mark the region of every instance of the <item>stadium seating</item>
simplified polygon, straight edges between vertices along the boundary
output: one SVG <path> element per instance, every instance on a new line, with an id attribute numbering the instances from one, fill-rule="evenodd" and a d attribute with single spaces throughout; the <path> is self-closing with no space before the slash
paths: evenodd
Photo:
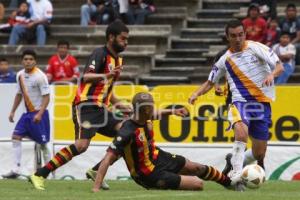
<path id="1" fill-rule="evenodd" d="M 122 76 L 123 80 L 129 80 L 138 83 L 153 86 L 160 84 L 177 84 L 197 82 L 197 83 L 205 81 L 210 70 L 211 62 L 218 51 L 225 47 L 224 34 L 224 24 L 235 17 L 243 17 L 251 0 L 188 0 L 184 1 L 180 0 L 160 0 L 155 2 L 158 11 L 148 17 L 145 25 L 135 26 L 129 26 L 130 32 L 130 36 L 128 49 L 123 53 L 125 60 L 125 70 Z M 81 68 L 85 63 L 87 57 L 93 49 L 99 45 L 103 45 L 105 40 L 105 26 L 91 26 L 84 28 L 79 26 L 80 16 L 80 6 L 87 0 L 52 0 L 54 11 L 53 23 L 51 25 L 51 34 L 48 38 L 47 45 L 43 47 L 29 46 L 21 42 L 22 45 L 14 47 L 7 46 L 8 34 L 0 33 L 0 41 L 1 45 L 0 50 L 1 55 L 5 56 L 16 69 L 20 69 L 20 59 L 15 58 L 20 56 L 22 50 L 26 48 L 36 48 L 39 56 L 38 61 L 42 69 L 46 66 L 48 58 L 55 52 L 56 42 L 60 39 L 68 39 L 71 43 L 71 53 L 79 60 Z M 283 15 L 285 6 L 288 2 L 294 2 L 291 0 L 277 0 L 279 17 Z M 298 66 L 296 71 L 288 82 L 299 82 L 300 70 Z M 12 9 L 6 9 L 6 17 L 11 13 Z M 4 4 L 8 6 L 9 0 L 3 0 Z M 296 2 L 297 6 L 300 6 L 300 2 Z"/>

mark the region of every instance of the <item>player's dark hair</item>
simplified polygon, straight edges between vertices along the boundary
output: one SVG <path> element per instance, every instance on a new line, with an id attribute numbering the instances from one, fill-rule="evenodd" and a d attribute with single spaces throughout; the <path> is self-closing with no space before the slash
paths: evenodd
<path id="1" fill-rule="evenodd" d="M 229 28 L 236 28 L 240 26 L 242 26 L 244 30 L 244 27 L 241 21 L 239 20 L 232 20 L 230 21 L 226 24 L 225 31 L 226 35 L 228 35 Z"/>
<path id="2" fill-rule="evenodd" d="M 59 40 L 57 43 L 57 47 L 62 45 L 66 45 L 69 50 L 70 43 L 69 45 L 69 42 L 66 40 Z"/>
<path id="3" fill-rule="evenodd" d="M 153 103 L 154 101 L 152 95 L 148 93 L 144 92 L 139 92 L 141 93 L 137 93 L 133 98 L 132 103 L 134 111 L 136 112 L 142 108 L 144 104 L 145 105 L 149 105 L 149 103 Z"/>
<path id="4" fill-rule="evenodd" d="M 286 6 L 286 10 L 288 10 L 290 8 L 296 9 L 296 5 L 292 3 L 290 3 Z"/>
<path id="5" fill-rule="evenodd" d="M 23 51 L 22 56 L 22 60 L 26 55 L 30 55 L 33 56 L 36 61 L 36 54 L 34 50 L 30 49 L 27 49 Z"/>
<path id="6" fill-rule="evenodd" d="M 106 30 L 106 39 L 108 42 L 109 36 L 110 35 L 116 36 L 118 35 L 122 32 L 124 32 L 129 33 L 129 29 L 127 27 L 121 20 L 118 19 L 116 20 L 110 24 L 108 26 Z"/>
<path id="7" fill-rule="evenodd" d="M 8 62 L 8 60 L 7 59 L 2 57 L 1 59 L 0 57 L 0 62 Z"/>

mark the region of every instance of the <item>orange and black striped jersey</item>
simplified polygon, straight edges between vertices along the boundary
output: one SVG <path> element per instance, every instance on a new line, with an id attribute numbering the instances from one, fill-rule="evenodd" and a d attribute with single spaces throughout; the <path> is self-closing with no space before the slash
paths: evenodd
<path id="1" fill-rule="evenodd" d="M 93 102 L 99 106 L 108 105 L 112 94 L 112 90 L 114 82 L 119 79 L 119 73 L 113 77 L 106 80 L 100 81 L 97 83 L 87 83 L 83 82 L 83 78 L 81 78 L 76 94 L 74 101 L 76 105 L 82 102 Z M 89 58 L 85 67 L 83 74 L 88 73 L 104 74 L 108 74 L 116 67 L 122 65 L 122 58 L 120 57 L 115 58 L 109 51 L 105 45 L 104 47 L 95 49 Z"/>
<path id="2" fill-rule="evenodd" d="M 118 134 L 110 146 L 108 150 L 114 153 L 123 157 L 130 172 L 131 176 L 136 177 L 140 175 L 149 175 L 154 170 L 156 161 L 160 150 L 156 147 L 153 136 L 154 132 L 153 131 L 153 126 L 152 121 L 148 121 L 145 125 L 140 125 L 136 123 L 132 120 L 128 120 L 124 122 L 124 123 Z"/>

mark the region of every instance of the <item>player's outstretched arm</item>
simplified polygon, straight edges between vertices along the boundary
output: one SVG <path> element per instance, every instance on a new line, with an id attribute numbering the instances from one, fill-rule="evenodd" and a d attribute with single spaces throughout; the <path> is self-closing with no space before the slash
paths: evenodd
<path id="1" fill-rule="evenodd" d="M 198 97 L 199 96 L 203 95 L 205 94 L 213 88 L 214 84 L 214 83 L 208 80 L 209 81 L 207 81 L 198 88 L 190 97 L 188 101 L 190 104 L 194 104 L 194 103 Z"/>
<path id="2" fill-rule="evenodd" d="M 123 102 L 121 101 L 123 100 L 118 99 L 114 93 L 113 93 L 111 98 L 110 101 L 113 105 L 123 113 L 125 114 L 129 114 L 133 112 L 133 109 L 131 104 L 127 104 Z"/>
<path id="3" fill-rule="evenodd" d="M 163 109 L 155 110 L 154 113 L 153 118 L 154 120 L 161 119 L 162 116 L 165 115 L 175 115 L 183 117 L 188 116 L 189 114 L 188 110 L 186 108 L 182 107 L 183 108 L 171 109 Z"/>
<path id="4" fill-rule="evenodd" d="M 13 120 L 15 113 L 16 110 L 20 104 L 22 100 L 22 94 L 18 93 L 17 93 L 15 97 L 14 101 L 9 117 L 9 121 L 13 123 L 14 122 L 14 118 Z"/>
<path id="5" fill-rule="evenodd" d="M 110 165 L 115 162 L 118 158 L 113 152 L 109 151 L 108 151 L 105 156 L 101 163 L 100 164 L 99 169 L 98 167 L 97 175 L 95 180 L 94 185 L 92 189 L 93 192 L 98 192 L 100 187 L 102 184 L 104 178 Z"/>
<path id="6" fill-rule="evenodd" d="M 275 68 L 272 72 L 272 73 L 267 76 L 263 83 L 263 86 L 269 86 L 273 84 L 274 78 L 278 77 L 283 71 L 284 73 L 284 68 L 281 62 L 277 62 Z"/>

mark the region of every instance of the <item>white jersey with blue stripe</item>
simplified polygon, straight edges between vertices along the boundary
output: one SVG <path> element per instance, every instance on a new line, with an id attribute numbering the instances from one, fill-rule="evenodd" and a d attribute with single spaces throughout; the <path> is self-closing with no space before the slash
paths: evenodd
<path id="1" fill-rule="evenodd" d="M 268 47 L 258 42 L 250 41 L 245 41 L 244 46 L 240 52 L 232 52 L 231 49 L 227 50 L 223 56 L 215 63 L 209 76 L 208 80 L 214 83 L 216 83 L 221 77 L 225 75 L 227 79 L 232 95 L 232 102 L 240 101 L 241 102 L 270 102 L 275 100 L 275 92 L 274 83 L 270 86 L 264 86 L 263 82 L 275 67 L 276 63 L 280 62 L 278 56 Z"/>

